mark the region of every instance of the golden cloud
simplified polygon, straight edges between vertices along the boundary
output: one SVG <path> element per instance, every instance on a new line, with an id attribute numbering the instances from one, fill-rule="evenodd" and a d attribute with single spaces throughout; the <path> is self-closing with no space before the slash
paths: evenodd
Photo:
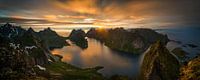
<path id="1" fill-rule="evenodd" d="M 97 8 L 95 3 L 96 3 L 97 0 L 70 0 L 66 2 L 55 1 L 55 5 L 60 8 L 65 9 L 63 10 L 75 12 L 82 14 L 98 14 L 99 13 L 99 9 Z"/>

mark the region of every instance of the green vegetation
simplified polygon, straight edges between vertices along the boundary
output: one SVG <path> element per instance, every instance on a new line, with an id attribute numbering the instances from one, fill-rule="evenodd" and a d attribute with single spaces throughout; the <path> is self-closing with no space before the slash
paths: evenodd
<path id="1" fill-rule="evenodd" d="M 67 80 L 91 80 L 95 79 L 96 80 L 102 80 L 103 78 L 103 76 L 99 73 L 97 73 L 98 70 L 102 68 L 103 67 L 98 67 L 92 68 L 82 69 L 71 65 L 63 62 L 53 62 L 53 63 L 45 65 L 46 68 L 48 73 L 49 73 L 49 76 L 54 76 L 55 79 L 57 77 L 59 79 L 64 80 L 62 79 Z"/>

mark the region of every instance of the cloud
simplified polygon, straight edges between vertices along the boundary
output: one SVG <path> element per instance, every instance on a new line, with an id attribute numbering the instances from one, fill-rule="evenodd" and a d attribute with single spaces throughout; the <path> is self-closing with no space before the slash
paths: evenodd
<path id="1" fill-rule="evenodd" d="M 34 26 L 44 26 L 45 27 L 46 26 L 51 27 L 49 26 L 62 25 L 71 25 L 69 24 L 74 25 L 78 25 L 76 24 L 83 25 L 92 25 L 92 23 L 81 23 L 67 22 L 62 22 L 50 21 L 42 19 L 32 19 L 20 18 L 16 18 L 12 17 L 14 18 L 6 17 L 0 17 L 0 24 L 4 24 L 8 22 L 10 23 L 14 23 L 20 25 L 21 26 L 25 26 L 29 27 Z"/>
<path id="2" fill-rule="evenodd" d="M 115 23 L 124 23 L 128 24 L 147 25 L 151 26 L 167 24 L 174 25 L 188 25 L 195 24 L 199 25 L 200 17 L 200 1 L 198 0 L 164 0 L 14 0 L 16 1 L 10 0 L 0 0 L 0 17 L 10 17 L 17 16 L 22 18 L 31 19 L 40 19 L 48 21 L 57 22 L 83 22 L 88 19 L 96 19 L 91 22 L 98 23 L 106 23 L 101 21 L 111 20 L 109 22 L 110 24 Z"/>

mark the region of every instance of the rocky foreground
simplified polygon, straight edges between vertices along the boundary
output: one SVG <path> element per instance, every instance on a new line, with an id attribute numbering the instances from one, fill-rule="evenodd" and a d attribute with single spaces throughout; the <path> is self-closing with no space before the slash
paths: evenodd
<path id="1" fill-rule="evenodd" d="M 93 29 L 95 28 L 91 29 L 87 32 L 87 37 L 96 39 L 101 41 L 102 42 L 107 46 L 112 49 L 129 53 L 139 54 L 142 53 L 147 50 L 147 49 L 150 45 L 154 43 L 158 40 L 165 44 L 169 41 L 168 37 L 165 35 L 160 34 L 154 31 L 155 30 L 147 29 L 132 29 L 126 30 L 122 28 L 108 29 Z"/>
<path id="2" fill-rule="evenodd" d="M 200 80 L 200 56 L 197 57 L 191 60 L 186 64 L 182 66 L 180 70 L 181 70 L 180 76 L 180 80 Z"/>
<path id="3" fill-rule="evenodd" d="M 198 56 L 195 58 L 183 63 L 182 60 L 185 56 L 186 53 L 179 48 L 175 48 L 172 52 L 174 53 L 172 53 L 166 49 L 165 45 L 158 41 L 158 42 L 150 46 L 150 48 L 145 52 L 143 60 L 141 65 L 141 69 L 139 77 L 139 80 L 200 80 L 200 56 Z"/>

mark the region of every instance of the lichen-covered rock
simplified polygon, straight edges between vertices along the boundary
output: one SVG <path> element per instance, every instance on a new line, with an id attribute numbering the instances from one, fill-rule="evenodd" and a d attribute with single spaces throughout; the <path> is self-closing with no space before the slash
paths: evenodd
<path id="1" fill-rule="evenodd" d="M 86 35 L 84 31 L 80 29 L 76 30 L 75 29 L 73 30 L 72 31 L 69 36 L 69 39 L 73 42 L 78 46 L 82 48 L 83 49 L 88 47 L 88 43 L 86 37 L 85 39 Z"/>
<path id="2" fill-rule="evenodd" d="M 180 80 L 200 80 L 200 56 L 196 58 L 195 58 L 190 61 L 185 65 L 181 67 L 181 73 Z"/>
<path id="3" fill-rule="evenodd" d="M 138 54 L 139 53 L 143 53 L 150 45 L 154 43 L 158 40 L 165 44 L 169 41 L 168 37 L 165 35 L 160 34 L 154 31 L 155 30 L 147 29 L 132 29 L 126 30 L 122 28 L 108 29 L 97 29 L 91 28 L 87 33 L 87 37 L 92 38 L 99 40 L 104 43 L 106 43 L 104 44 L 110 48 L 121 51 L 125 52 Z"/>
<path id="4" fill-rule="evenodd" d="M 158 42 L 152 45 L 151 46 L 147 52 L 145 54 L 142 62 L 140 74 L 140 79 L 143 80 L 177 80 L 179 75 L 179 69 L 180 65 L 178 61 L 167 49 L 162 43 L 158 41 Z"/>

